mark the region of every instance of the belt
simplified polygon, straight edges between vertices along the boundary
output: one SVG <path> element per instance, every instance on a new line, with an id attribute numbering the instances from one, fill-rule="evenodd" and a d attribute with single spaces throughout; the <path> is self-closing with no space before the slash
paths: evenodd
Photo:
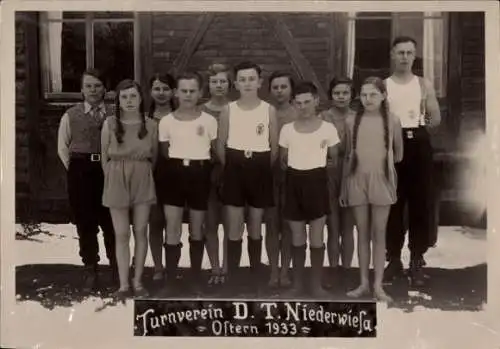
<path id="1" fill-rule="evenodd" d="M 265 152 L 260 151 L 242 150 L 234 149 L 230 149 L 230 151 L 237 152 L 244 155 L 245 158 L 250 159 L 251 159 L 257 156 L 270 153 L 270 151 L 263 151 Z"/>
<path id="2" fill-rule="evenodd" d="M 70 156 L 71 159 L 79 159 L 88 160 L 92 162 L 100 162 L 101 160 L 101 154 L 99 153 L 71 153 Z"/>
<path id="3" fill-rule="evenodd" d="M 409 139 L 413 139 L 415 137 L 416 133 L 420 131 L 423 128 L 421 127 L 417 127 L 413 128 L 404 128 L 402 129 L 403 133 L 404 136 Z"/>
<path id="4" fill-rule="evenodd" d="M 178 163 L 183 163 L 181 164 L 185 167 L 194 166 L 192 165 L 204 166 L 205 164 L 209 164 L 211 161 L 208 159 L 199 160 L 185 159 L 173 158 L 169 158 L 170 161 Z"/>

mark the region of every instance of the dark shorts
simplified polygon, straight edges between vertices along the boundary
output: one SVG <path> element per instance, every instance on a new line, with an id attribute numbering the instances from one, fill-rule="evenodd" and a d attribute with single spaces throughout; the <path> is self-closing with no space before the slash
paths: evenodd
<path id="1" fill-rule="evenodd" d="M 319 168 L 308 170 L 296 170 L 289 167 L 286 174 L 285 200 L 284 215 L 285 219 L 295 221 L 310 221 L 321 217 L 330 213 L 328 189 L 328 180 L 326 168 Z"/>
<path id="2" fill-rule="evenodd" d="M 203 211 L 207 210 L 208 201 L 211 189 L 211 185 L 210 181 L 212 165 L 209 160 L 190 160 L 188 164 L 181 159 L 167 159 L 162 171 L 161 180 L 164 184 L 159 186 L 162 191 L 160 197 L 162 205 L 168 205 Z"/>
<path id="3" fill-rule="evenodd" d="M 222 202 L 226 205 L 241 207 L 248 206 L 256 208 L 266 208 L 274 205 L 273 180 L 273 174 L 271 166 L 271 156 L 270 152 L 253 152 L 248 158 L 243 151 L 231 149 L 226 149 L 226 163 L 224 169 L 224 175 L 223 184 L 221 190 Z"/>

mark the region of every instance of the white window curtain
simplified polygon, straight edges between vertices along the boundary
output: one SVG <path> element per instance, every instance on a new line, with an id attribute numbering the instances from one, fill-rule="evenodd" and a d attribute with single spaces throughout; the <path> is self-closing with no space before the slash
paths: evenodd
<path id="1" fill-rule="evenodd" d="M 445 24 L 440 12 L 426 12 L 425 15 L 423 30 L 423 64 L 424 76 L 432 82 L 436 90 L 437 96 L 443 96 L 445 92 L 445 82 L 446 50 L 447 39 L 445 33 Z"/>
<path id="2" fill-rule="evenodd" d="M 355 52 L 355 43 L 356 35 L 355 31 L 356 25 L 356 12 L 349 12 L 348 15 L 347 27 L 346 44 L 346 73 L 348 77 L 352 79 L 354 74 Z"/>
<path id="3" fill-rule="evenodd" d="M 44 91 L 49 92 L 62 92 L 62 63 L 61 59 L 62 47 L 62 12 L 42 12 L 41 17 L 40 44 L 41 50 L 41 64 L 44 88 Z"/>

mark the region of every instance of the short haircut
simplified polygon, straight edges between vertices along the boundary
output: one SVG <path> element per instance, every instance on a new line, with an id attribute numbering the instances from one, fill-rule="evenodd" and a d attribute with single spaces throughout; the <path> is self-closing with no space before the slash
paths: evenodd
<path id="1" fill-rule="evenodd" d="M 103 85 L 105 84 L 104 75 L 100 70 L 94 68 L 90 68 L 86 70 L 85 70 L 82 75 L 81 78 L 81 85 L 83 85 L 83 82 L 84 76 L 91 76 L 97 79 L 103 83 Z"/>
<path id="2" fill-rule="evenodd" d="M 409 42 L 413 43 L 415 47 L 417 47 L 417 43 L 415 39 L 413 37 L 407 36 L 399 36 L 395 38 L 392 43 L 392 48 L 401 43 L 405 43 Z"/>
<path id="3" fill-rule="evenodd" d="M 355 96 L 355 92 L 353 80 L 347 77 L 343 76 L 339 77 L 335 77 L 331 80 L 329 84 L 328 97 L 331 101 L 332 97 L 332 92 L 334 88 L 338 85 L 343 84 L 350 86 L 351 93 L 351 97 L 354 98 Z"/>
<path id="4" fill-rule="evenodd" d="M 199 73 L 193 72 L 186 72 L 181 74 L 176 78 L 176 88 L 178 87 L 179 83 L 179 81 L 184 80 L 196 80 L 198 84 L 200 90 L 201 90 L 203 85 L 203 80 Z"/>
<path id="5" fill-rule="evenodd" d="M 213 63 L 215 64 L 211 64 L 208 68 L 208 77 L 214 76 L 220 73 L 226 73 L 229 80 L 231 80 L 231 71 L 228 65 L 221 63 Z"/>
<path id="6" fill-rule="evenodd" d="M 296 97 L 297 95 L 309 93 L 316 97 L 318 96 L 318 90 L 314 83 L 313 83 L 309 81 L 303 81 L 298 84 L 295 88 L 294 95 L 292 96 Z"/>
<path id="7" fill-rule="evenodd" d="M 247 61 L 237 64 L 234 68 L 234 76 L 236 77 L 238 72 L 242 70 L 253 69 L 256 71 L 259 77 L 261 76 L 262 70 L 260 66 L 252 62 Z"/>
<path id="8" fill-rule="evenodd" d="M 270 75 L 269 80 L 269 90 L 271 89 L 271 85 L 274 79 L 280 78 L 283 77 L 288 78 L 290 84 L 292 97 L 293 96 L 295 89 L 295 82 L 292 75 L 288 72 L 282 71 L 275 71 Z"/>

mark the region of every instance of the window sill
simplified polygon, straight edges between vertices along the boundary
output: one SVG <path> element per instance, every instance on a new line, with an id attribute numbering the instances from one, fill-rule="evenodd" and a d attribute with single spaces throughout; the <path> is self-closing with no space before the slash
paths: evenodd
<path id="1" fill-rule="evenodd" d="M 79 92 L 66 92 L 62 93 L 44 93 L 44 101 L 51 103 L 61 103 L 63 104 L 68 103 L 72 103 L 77 102 L 82 100 L 82 94 Z M 114 101 L 115 95 L 116 95 L 114 91 L 108 91 L 105 96 L 105 101 L 110 102 Z"/>

